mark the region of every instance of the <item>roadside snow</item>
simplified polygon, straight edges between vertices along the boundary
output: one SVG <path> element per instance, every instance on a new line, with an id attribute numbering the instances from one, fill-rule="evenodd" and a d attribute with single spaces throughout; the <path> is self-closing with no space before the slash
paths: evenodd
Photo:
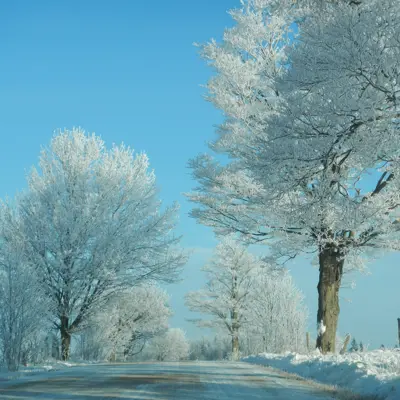
<path id="1" fill-rule="evenodd" d="M 264 353 L 243 358 L 242 361 L 254 364 L 268 366 L 296 374 L 305 378 L 347 389 L 357 393 L 378 395 L 387 400 L 400 400 L 400 348 L 392 350 L 377 350 L 366 352 L 355 352 L 342 355 L 335 354 L 322 356 L 319 351 L 304 355 L 288 353 L 279 355 Z"/>
<path id="2" fill-rule="evenodd" d="M 97 362 L 68 362 L 58 361 L 52 360 L 54 361 L 49 361 L 44 364 L 40 364 L 24 366 L 20 366 L 19 370 L 14 372 L 7 371 L 6 367 L 0 368 L 0 382 L 8 381 L 21 380 L 19 379 L 29 380 L 39 378 L 41 378 L 43 374 L 53 373 L 55 371 L 62 371 L 69 368 L 77 366 L 82 366 L 94 364 L 97 364 Z"/>

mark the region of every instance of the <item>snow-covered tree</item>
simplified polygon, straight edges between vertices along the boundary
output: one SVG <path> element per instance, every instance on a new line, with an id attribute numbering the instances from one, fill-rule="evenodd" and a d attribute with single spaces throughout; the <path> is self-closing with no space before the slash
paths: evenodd
<path id="1" fill-rule="evenodd" d="M 186 294 L 186 304 L 190 310 L 209 315 L 211 319 L 196 321 L 199 326 L 219 328 L 226 331 L 232 337 L 232 359 L 239 359 L 239 331 L 247 319 L 251 293 L 255 282 L 255 277 L 264 265 L 261 260 L 247 251 L 246 247 L 241 245 L 232 238 L 227 238 L 217 246 L 214 256 L 209 264 L 205 265 L 202 269 L 207 275 L 206 288 Z"/>
<path id="2" fill-rule="evenodd" d="M 45 326 L 49 326 L 46 313 L 47 309 L 47 303 L 43 292 L 37 284 L 34 272 L 30 267 L 26 265 L 21 251 L 22 245 L 14 235 L 7 229 L 7 225 L 3 224 L 5 213 L 1 213 L 0 218 L 0 345 L 4 360 L 9 370 L 14 371 L 18 369 L 20 363 L 38 355 L 32 352 L 38 351 L 37 340 L 41 335 Z"/>
<path id="3" fill-rule="evenodd" d="M 171 328 L 163 334 L 158 336 L 151 340 L 149 351 L 153 359 L 160 361 L 177 361 L 184 360 L 188 359 L 189 355 L 190 344 L 186 337 L 185 333 L 182 329 L 178 328 Z"/>
<path id="4" fill-rule="evenodd" d="M 97 327 L 99 333 L 97 339 L 107 351 L 107 357 L 114 358 L 121 355 L 124 359 L 137 353 L 142 351 L 147 341 L 154 336 L 168 330 L 168 319 L 173 313 L 168 305 L 169 297 L 165 291 L 154 285 L 143 284 L 139 286 L 130 288 L 121 293 L 119 293 L 97 314 L 92 319 L 93 326 Z"/>
<path id="5" fill-rule="evenodd" d="M 109 353 L 109 349 L 107 345 L 102 342 L 102 332 L 99 327 L 93 324 L 88 326 L 83 330 L 79 331 L 75 337 L 76 343 L 75 350 L 74 354 L 75 358 L 87 361 L 93 361 L 106 360 Z"/>
<path id="6" fill-rule="evenodd" d="M 258 352 L 262 352 L 281 353 L 285 351 L 293 351 L 297 352 L 305 350 L 305 339 L 308 316 L 308 311 L 304 303 L 304 296 L 294 284 L 293 280 L 287 270 L 271 270 L 266 274 L 261 274 L 257 277 L 257 281 L 253 288 L 251 295 L 251 306 L 249 310 L 248 336 L 253 336 L 253 341 L 258 339 L 259 347 Z"/>
<path id="7" fill-rule="evenodd" d="M 185 262 L 185 257 L 177 247 L 179 239 L 171 235 L 173 229 L 177 204 L 160 212 L 161 204 L 157 197 L 154 172 L 149 171 L 149 161 L 145 153 L 134 155 L 132 149 L 123 145 L 108 150 L 98 136 L 85 134 L 80 128 L 57 133 L 53 138 L 49 148 L 42 149 L 38 169 L 34 168 L 28 178 L 29 190 L 18 197 L 15 207 L 18 221 L 14 230 L 24 244 L 24 256 L 27 263 L 35 269 L 35 273 L 51 303 L 51 309 L 61 334 L 63 359 L 68 359 L 71 334 L 82 328 L 90 315 L 105 304 L 109 297 L 121 290 L 146 281 L 174 282 L 181 265 Z"/>
<path id="8" fill-rule="evenodd" d="M 278 2 L 274 0 L 244 0 L 242 9 L 231 12 L 237 26 L 226 30 L 221 45 L 213 41 L 203 46 L 203 55 L 218 72 L 208 85 L 211 100 L 227 117 L 220 127 L 218 139 L 210 145 L 212 150 L 228 155 L 232 161 L 224 166 L 207 154 L 190 161 L 194 176 L 201 185 L 188 197 L 201 206 L 191 213 L 199 222 L 213 227 L 219 236 L 234 232 L 246 241 L 267 242 L 272 248 L 275 259 L 288 260 L 303 252 L 315 252 L 319 263 L 318 304 L 317 322 L 318 328 L 317 346 L 324 352 L 335 352 L 335 338 L 339 313 L 339 291 L 344 268 L 362 269 L 370 252 L 376 249 L 390 250 L 399 248 L 398 224 L 400 147 L 398 98 L 400 75 L 399 9 L 397 0 Z M 297 22 L 298 35 L 290 34 L 293 22 Z"/>
<path id="9" fill-rule="evenodd" d="M 231 354 L 231 338 L 227 335 L 220 332 L 211 338 L 207 337 L 203 337 L 199 340 L 190 341 L 190 349 L 189 360 L 224 360 L 228 359 Z"/>
<path id="10" fill-rule="evenodd" d="M 304 340 L 308 315 L 301 292 L 296 288 L 289 273 L 285 270 L 272 267 L 261 258 L 252 254 L 236 240 L 231 237 L 222 241 L 217 247 L 211 262 L 203 267 L 208 279 L 205 289 L 188 293 L 186 297 L 186 304 L 191 310 L 211 316 L 211 319 L 203 319 L 195 320 L 199 326 L 214 327 L 231 336 L 232 340 L 232 358 L 236 360 L 239 356 L 239 346 L 243 354 L 249 348 L 257 348 L 258 352 L 265 351 L 276 352 L 290 350 L 294 351 L 302 349 Z"/>

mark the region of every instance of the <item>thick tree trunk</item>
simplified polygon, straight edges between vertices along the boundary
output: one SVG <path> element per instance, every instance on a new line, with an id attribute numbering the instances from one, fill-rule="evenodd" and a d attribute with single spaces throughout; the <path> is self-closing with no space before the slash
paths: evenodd
<path id="1" fill-rule="evenodd" d="M 324 354 L 335 351 L 336 333 L 340 309 L 339 304 L 339 292 L 343 270 L 344 260 L 340 260 L 340 250 L 332 246 L 328 246 L 320 251 L 319 258 L 319 282 L 317 287 L 318 291 L 318 311 L 317 315 L 318 333 L 316 346 Z"/>
<path id="2" fill-rule="evenodd" d="M 69 331 L 69 318 L 65 316 L 61 316 L 60 320 L 61 324 L 60 323 L 61 341 L 61 350 L 62 354 L 61 355 L 63 360 L 65 361 L 69 359 L 70 350 L 71 336 L 70 332 Z"/>
<path id="3" fill-rule="evenodd" d="M 4 356 L 8 371 L 13 372 L 17 371 L 19 367 L 19 361 L 14 348 L 12 348 L 13 343 L 8 342 L 10 343 L 7 343 L 7 348 L 5 349 Z"/>

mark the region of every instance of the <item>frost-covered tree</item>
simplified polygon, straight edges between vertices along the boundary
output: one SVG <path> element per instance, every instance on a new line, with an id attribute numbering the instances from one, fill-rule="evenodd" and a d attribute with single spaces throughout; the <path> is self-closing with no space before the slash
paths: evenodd
<path id="1" fill-rule="evenodd" d="M 293 351 L 297 352 L 305 350 L 305 339 L 308 316 L 308 311 L 304 303 L 304 296 L 294 284 L 293 280 L 287 270 L 270 270 L 268 274 L 264 273 L 259 275 L 251 293 L 251 306 L 249 310 L 248 336 L 252 336 L 259 344 L 259 352 L 281 353 L 287 351 Z"/>
<path id="2" fill-rule="evenodd" d="M 206 288 L 196 291 L 186 294 L 186 304 L 191 311 L 199 312 L 211 316 L 211 319 L 202 319 L 196 321 L 199 326 L 220 328 L 229 334 L 232 339 L 232 358 L 235 360 L 239 358 L 239 336 L 242 326 L 246 323 L 250 306 L 250 297 L 255 281 L 255 277 L 263 266 L 262 261 L 247 251 L 246 247 L 239 244 L 232 238 L 227 238 L 217 246 L 215 253 L 210 263 L 205 265 L 202 269 L 207 275 Z"/>
<path id="3" fill-rule="evenodd" d="M 77 335 L 75 335 L 76 343 L 75 352 L 74 356 L 79 359 L 87 361 L 91 361 L 106 360 L 109 353 L 109 349 L 105 348 L 104 344 L 101 340 L 102 336 L 102 331 L 99 331 L 99 327 L 94 325 L 87 326 L 84 330 L 79 331 Z"/>
<path id="4" fill-rule="evenodd" d="M 178 328 L 171 328 L 163 334 L 158 336 L 151 340 L 149 351 L 151 355 L 150 357 L 158 361 L 177 361 L 184 360 L 188 359 L 189 355 L 190 344 L 186 337 L 185 333 L 182 329 Z"/>
<path id="5" fill-rule="evenodd" d="M 203 337 L 200 340 L 190 341 L 190 349 L 189 360 L 227 360 L 231 354 L 231 338 L 227 335 L 219 331 L 213 338 Z"/>
<path id="6" fill-rule="evenodd" d="M 398 228 L 400 137 L 398 133 L 399 110 L 400 52 L 400 9 L 396 0 L 278 2 L 274 0 L 244 0 L 242 9 L 231 12 L 237 26 L 226 30 L 221 45 L 213 41 L 203 46 L 203 55 L 218 72 L 208 83 L 209 99 L 227 116 L 219 131 L 219 137 L 210 146 L 212 150 L 228 155 L 232 161 L 224 166 L 207 154 L 190 161 L 194 176 L 201 185 L 188 197 L 201 206 L 191 213 L 199 222 L 213 227 L 218 235 L 236 232 L 246 241 L 261 242 L 268 240 L 275 259 L 288 260 L 303 252 L 315 252 L 319 264 L 318 303 L 317 323 L 318 327 L 317 346 L 324 352 L 335 352 L 335 338 L 339 313 L 339 291 L 344 268 L 362 269 L 370 252 L 377 249 L 390 250 L 399 248 Z M 289 34 L 293 22 L 297 22 L 298 34 Z"/>
<path id="7" fill-rule="evenodd" d="M 7 228 L 7 224 L 3 224 L 5 213 L 0 213 L 0 344 L 3 357 L 9 371 L 15 371 L 23 361 L 27 362 L 29 357 L 37 358 L 37 354 L 31 352 L 39 350 L 36 341 L 41 335 L 45 326 L 49 326 L 46 316 L 47 304 L 44 294 L 36 280 L 34 272 L 26 263 L 22 255 L 22 244 Z"/>
<path id="8" fill-rule="evenodd" d="M 82 328 L 90 315 L 105 304 L 108 298 L 121 290 L 146 281 L 174 282 L 180 266 L 185 262 L 185 255 L 176 247 L 180 239 L 170 235 L 173 230 L 177 204 L 161 212 L 156 188 L 154 172 L 149 171 L 149 161 L 145 153 L 134 155 L 132 149 L 123 145 L 107 149 L 101 139 L 94 135 L 86 135 L 80 128 L 69 131 L 60 132 L 51 139 L 50 147 L 42 150 L 38 169 L 34 168 L 28 178 L 29 190 L 19 196 L 15 208 L 19 220 L 14 230 L 24 244 L 24 256 L 27 263 L 35 269 L 35 274 L 51 303 L 51 311 L 57 320 L 56 325 L 61 335 L 63 359 L 68 359 L 71 334 Z"/>
<path id="9" fill-rule="evenodd" d="M 97 314 L 93 318 L 93 324 L 99 331 L 97 339 L 107 351 L 106 357 L 114 359 L 117 356 L 121 356 L 125 359 L 142 351 L 147 341 L 154 336 L 168 330 L 168 319 L 173 314 L 168 304 L 170 298 L 165 291 L 154 285 L 143 284 L 139 286 L 130 288 L 121 293 L 119 293 Z"/>
<path id="10" fill-rule="evenodd" d="M 295 286 L 290 275 L 286 270 L 274 268 L 260 258 L 248 252 L 247 248 L 231 237 L 224 240 L 217 246 L 214 256 L 209 264 L 202 268 L 207 273 L 207 281 L 206 288 L 198 291 L 188 293 L 186 297 L 186 304 L 191 310 L 208 315 L 212 318 L 195 320 L 199 326 L 212 327 L 219 329 L 224 334 L 229 334 L 232 339 L 232 358 L 236 360 L 239 356 L 239 350 L 245 354 L 249 348 L 257 348 L 258 352 L 264 351 L 277 352 L 290 350 L 294 351 L 302 349 L 304 340 L 308 314 L 303 302 L 303 297 L 301 293 Z"/>

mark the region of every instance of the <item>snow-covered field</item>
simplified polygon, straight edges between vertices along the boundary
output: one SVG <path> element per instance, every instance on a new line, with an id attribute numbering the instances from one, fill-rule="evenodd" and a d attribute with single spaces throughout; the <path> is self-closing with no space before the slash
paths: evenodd
<path id="1" fill-rule="evenodd" d="M 388 400 L 400 400 L 400 348 L 391 350 L 378 350 L 363 352 L 346 353 L 345 355 L 321 355 L 318 351 L 305 355 L 290 353 L 280 355 L 264 353 L 243 358 L 242 361 L 254 364 L 268 366 L 296 374 L 305 378 L 347 389 L 362 394 L 372 394 Z"/>

